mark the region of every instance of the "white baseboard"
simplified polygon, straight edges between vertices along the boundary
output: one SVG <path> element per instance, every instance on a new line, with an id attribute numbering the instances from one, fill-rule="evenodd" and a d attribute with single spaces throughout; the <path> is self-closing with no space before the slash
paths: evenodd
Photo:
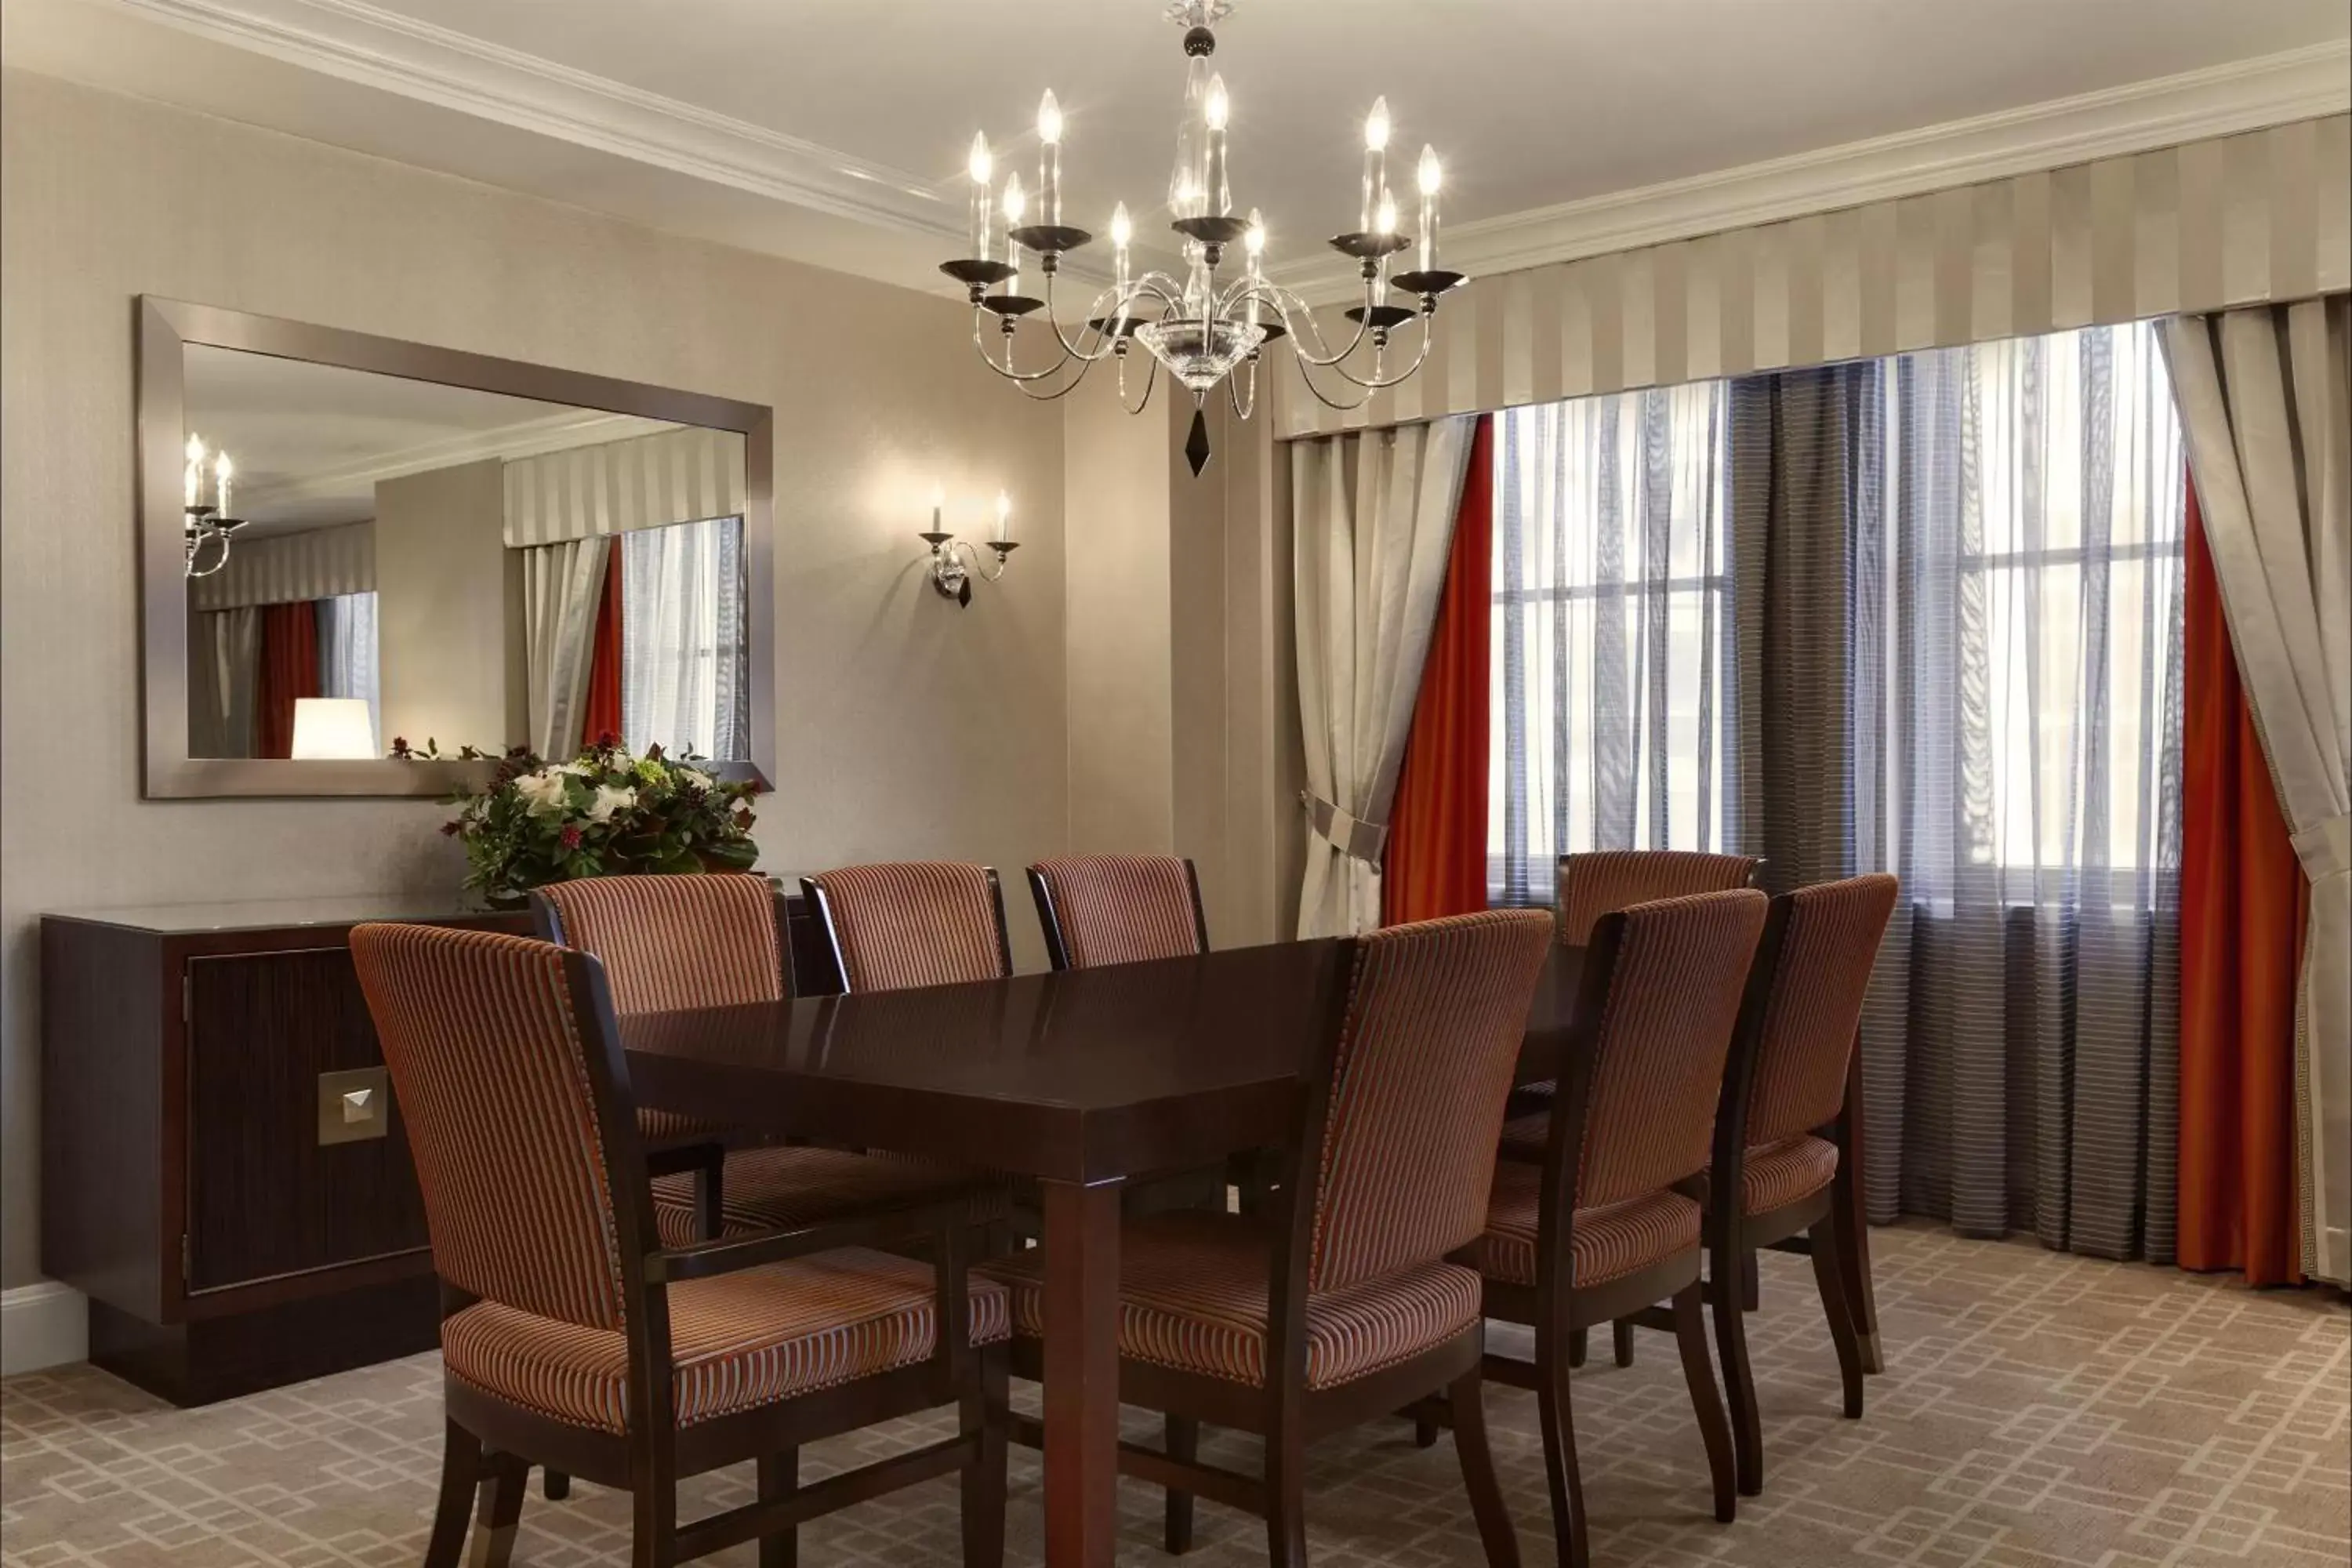
<path id="1" fill-rule="evenodd" d="M 10 1375 L 86 1360 L 88 1345 L 88 1311 L 86 1300 L 79 1291 L 56 1281 L 42 1280 L 0 1292 L 0 1375 Z"/>

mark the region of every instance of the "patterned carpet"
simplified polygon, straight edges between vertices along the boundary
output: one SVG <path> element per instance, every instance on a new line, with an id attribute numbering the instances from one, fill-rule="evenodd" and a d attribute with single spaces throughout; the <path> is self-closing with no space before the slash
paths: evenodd
<path id="1" fill-rule="evenodd" d="M 1874 1236 L 1888 1365 L 1860 1423 L 1836 1418 L 1834 1364 L 1802 1260 L 1767 1255 L 1764 1310 L 1752 1331 L 1768 1441 L 1768 1490 L 1727 1528 L 1707 1517 L 1703 1462 L 1669 1342 L 1644 1333 L 1635 1368 L 1594 1364 L 1578 1374 L 1576 1401 L 1597 1563 L 1631 1568 L 1798 1568 L 1833 1562 L 1947 1568 L 2340 1568 L 2349 1558 L 2347 1311 L 2308 1292 L 2257 1294 L 2215 1279 L 2052 1255 L 2028 1243 L 1982 1244 L 1910 1226 Z M 426 1355 L 195 1411 L 176 1412 L 86 1366 L 22 1376 L 0 1386 L 0 1561 L 12 1568 L 405 1566 L 418 1561 L 438 1461 L 439 1367 Z M 1384 1425 L 1327 1442 L 1315 1451 L 1309 1522 L 1318 1568 L 1445 1568 L 1481 1561 L 1449 1443 L 1417 1452 L 1402 1425 Z M 942 1481 L 803 1530 L 803 1562 L 814 1567 L 953 1563 L 957 1517 L 952 1485 Z M 626 1500 L 582 1486 L 566 1503 L 529 1502 L 516 1563 L 572 1568 L 626 1562 Z M 1531 1397 L 1491 1392 L 1496 1449 L 1530 1568 L 1552 1559 Z M 1264 1563 L 1256 1522 L 1203 1503 L 1194 1563 L 1205 1568 Z M 1014 1452 L 1012 1562 L 1038 1561 L 1038 1486 L 1034 1457 Z M 1156 1564 L 1156 1493 L 1129 1485 L 1123 1562 Z M 919 1422 L 811 1452 L 810 1474 L 917 1436 Z M 747 1499 L 749 1473 L 726 1472 L 688 1488 L 687 1510 Z M 1252 1440 L 1231 1436 L 1209 1447 L 1224 1462 L 1255 1463 Z M 711 1561 L 749 1565 L 749 1547 Z"/>

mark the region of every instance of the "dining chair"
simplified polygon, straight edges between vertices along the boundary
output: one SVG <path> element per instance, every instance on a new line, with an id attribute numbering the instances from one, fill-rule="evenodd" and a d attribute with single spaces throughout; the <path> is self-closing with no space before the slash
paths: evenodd
<path id="1" fill-rule="evenodd" d="M 792 1564 L 798 1524 L 950 1472 L 961 1478 L 965 1568 L 999 1568 L 1003 1542 L 1006 1292 L 966 1275 L 968 1219 L 960 1202 L 938 1202 L 793 1231 L 670 1248 L 662 1246 L 605 969 L 593 955 L 518 936 L 407 924 L 357 926 L 349 947 L 380 1037 L 412 1149 L 443 1303 L 444 1464 L 425 1565 L 452 1568 L 465 1545 L 473 1504 L 476 1563 L 502 1566 L 510 1552 L 529 1467 L 547 1466 L 632 1493 L 632 1563 L 661 1568 L 758 1538 L 762 1568 Z M 955 1436 L 801 1486 L 800 1447 L 948 1404 L 959 1407 Z M 743 1461 L 756 1462 L 755 1500 L 688 1522 L 677 1517 L 679 1479 Z M 924 1244 L 932 1266 L 877 1249 Z"/>
<path id="2" fill-rule="evenodd" d="M 1102 855 L 1046 859 L 1028 867 L 1027 875 L 1053 969 L 1059 971 L 1195 954 L 1210 950 L 1196 868 L 1191 859 L 1170 856 Z"/>
<path id="3" fill-rule="evenodd" d="M 1575 1331 L 1666 1303 L 1710 1472 L 1717 1521 L 1736 1517 L 1734 1452 L 1707 1350 L 1702 1285 L 1702 1206 L 1689 1189 L 1707 1172 L 1715 1112 L 1768 900 L 1759 890 L 1727 890 L 1648 902 L 1603 915 L 1590 935 L 1544 1161 L 1498 1161 L 1486 1226 L 1475 1247 L 1486 1317 L 1532 1327 L 1536 1352 L 1532 1363 L 1490 1352 L 1487 1378 L 1535 1392 L 1561 1568 L 1587 1568 L 1590 1549 L 1570 1404 L 1569 1340 Z"/>
<path id="4" fill-rule="evenodd" d="M 1559 941 L 1571 946 L 1587 944 L 1599 920 L 1605 914 L 1640 902 L 1747 887 L 1760 858 L 1731 854 L 1670 850 L 1606 850 L 1559 855 L 1556 869 Z M 1514 1095 L 1514 1115 L 1505 1127 L 1504 1152 L 1507 1158 L 1540 1162 L 1552 1122 L 1549 1113 L 1555 1085 L 1549 1081 L 1521 1087 Z M 1634 1354 L 1631 1325 L 1618 1325 L 1612 1330 L 1616 1364 L 1630 1367 Z M 1582 1365 L 1585 1359 L 1584 1335 L 1580 1331 L 1571 1346 L 1571 1365 Z"/>
<path id="5" fill-rule="evenodd" d="M 841 990 L 855 993 L 1003 978 L 1013 973 L 1005 916 L 998 874 L 990 867 L 957 862 L 879 863 L 842 868 L 803 879 L 804 892 L 823 928 Z"/>
<path id="6" fill-rule="evenodd" d="M 1258 1215 L 1185 1209 L 1123 1220 L 1119 1245 L 1119 1398 L 1171 1418 L 1164 1450 L 1121 1444 L 1120 1471 L 1165 1488 L 1165 1545 L 1173 1553 L 1190 1549 L 1194 1494 L 1264 1518 L 1274 1568 L 1304 1564 L 1304 1449 L 1310 1440 L 1444 1393 L 1487 1563 L 1507 1568 L 1518 1560 L 1483 1424 L 1478 1275 L 1448 1257 L 1480 1234 L 1508 1087 L 1551 936 L 1548 911 L 1496 910 L 1390 928 L 1340 942 L 1324 1022 L 1306 1051 L 1302 1095 L 1273 1201 Z M 1034 1249 L 982 1266 L 1013 1291 L 1014 1370 L 1033 1378 L 1042 1372 L 1044 1252 Z M 1197 1437 L 1202 1422 L 1263 1436 L 1264 1472 L 1255 1476 L 1200 1461 Z M 1035 1442 L 1035 1424 L 1016 1420 L 1015 1434 Z"/>
<path id="7" fill-rule="evenodd" d="M 1868 1259 L 1853 1134 L 1858 1123 L 1853 1062 L 1864 995 L 1898 890 L 1896 877 L 1874 874 L 1805 888 L 1775 899 L 1753 963 L 1740 1035 L 1730 1057 L 1717 1117 L 1706 1222 L 1713 1320 L 1730 1409 L 1740 1492 L 1757 1496 L 1763 1484 L 1762 1438 L 1743 1320 L 1755 1308 L 1745 1289 L 1758 1247 L 1784 1246 L 1808 1252 L 1840 1367 L 1844 1415 L 1859 1419 L 1864 1408 L 1863 1357 L 1857 1328 L 1869 1310 Z"/>

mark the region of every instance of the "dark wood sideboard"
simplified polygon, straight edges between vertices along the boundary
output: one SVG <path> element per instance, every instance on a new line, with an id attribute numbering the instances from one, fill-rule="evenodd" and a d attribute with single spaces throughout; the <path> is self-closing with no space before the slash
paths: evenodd
<path id="1" fill-rule="evenodd" d="M 402 920 L 528 933 L 528 914 L 467 910 L 450 900 L 341 899 L 124 909 L 45 916 L 42 922 L 42 1269 L 89 1297 L 90 1361 L 179 1405 L 197 1405 L 432 1347 L 439 1310 L 420 1196 L 371 1020 L 348 954 L 349 930 L 370 921 Z M 795 973 L 824 976 L 832 966 L 792 880 L 781 889 Z"/>

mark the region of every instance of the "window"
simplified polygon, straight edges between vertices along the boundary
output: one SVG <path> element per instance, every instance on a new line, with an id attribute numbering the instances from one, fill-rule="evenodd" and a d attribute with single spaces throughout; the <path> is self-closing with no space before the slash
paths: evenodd
<path id="1" fill-rule="evenodd" d="M 640 753 L 655 743 L 672 755 L 742 761 L 749 755 L 749 694 L 741 518 L 730 517 L 623 533 L 621 696 L 623 733 L 631 751 Z"/>
<path id="2" fill-rule="evenodd" d="M 1488 888 L 1495 902 L 1542 902 L 1553 898 L 1555 856 L 1591 848 L 1725 847 L 1731 592 L 1727 542 L 1727 384 L 1715 382 L 1520 409 L 1497 415 Z"/>

